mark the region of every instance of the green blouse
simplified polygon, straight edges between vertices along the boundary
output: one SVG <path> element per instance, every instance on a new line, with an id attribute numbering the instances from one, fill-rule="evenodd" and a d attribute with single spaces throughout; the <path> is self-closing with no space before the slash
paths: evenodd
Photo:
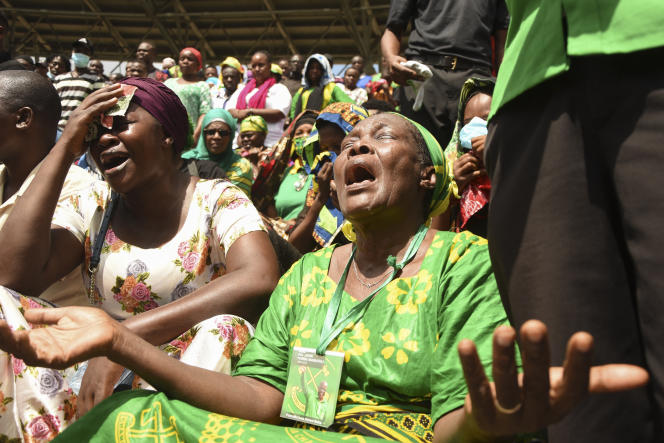
<path id="1" fill-rule="evenodd" d="M 416 276 L 395 279 L 377 294 L 362 319 L 348 325 L 327 349 L 346 352 L 338 399 L 336 420 L 359 409 L 380 412 L 410 411 L 431 414 L 430 427 L 443 415 L 462 406 L 466 395 L 466 387 L 456 347 L 461 338 L 469 338 L 475 342 L 488 374 L 491 361 L 492 332 L 497 326 L 508 323 L 499 295 L 491 267 L 486 240 L 468 233 L 437 232 Z M 289 357 L 293 346 L 316 348 L 328 305 L 337 285 L 327 274 L 334 246 L 303 256 L 281 279 L 271 298 L 269 307 L 259 321 L 255 335 L 242 356 L 234 373 L 259 379 L 285 392 Z M 339 311 L 339 317 L 358 302 L 345 291 Z"/>

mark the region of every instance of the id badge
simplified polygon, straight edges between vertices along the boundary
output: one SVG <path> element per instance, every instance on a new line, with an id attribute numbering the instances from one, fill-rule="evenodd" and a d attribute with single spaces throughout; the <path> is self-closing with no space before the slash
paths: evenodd
<path id="1" fill-rule="evenodd" d="M 334 420 L 339 387 L 344 358 L 344 352 L 326 351 L 324 356 L 317 355 L 315 349 L 295 347 L 291 355 L 286 389 L 280 417 L 326 428 L 332 424 Z"/>

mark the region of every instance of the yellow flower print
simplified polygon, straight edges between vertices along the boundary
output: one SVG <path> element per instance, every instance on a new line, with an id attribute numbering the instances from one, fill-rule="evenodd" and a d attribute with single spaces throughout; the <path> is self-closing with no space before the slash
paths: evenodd
<path id="1" fill-rule="evenodd" d="M 288 301 L 289 308 L 293 308 L 292 307 L 294 303 L 292 297 L 293 296 L 297 294 L 297 291 L 295 287 L 289 285 L 287 288 L 287 292 L 285 292 L 282 296 L 287 303 Z"/>
<path id="2" fill-rule="evenodd" d="M 432 276 L 430 272 L 426 270 L 421 270 L 418 275 L 412 278 L 405 278 L 396 280 L 387 286 L 388 294 L 386 299 L 388 303 L 395 305 L 396 314 L 416 314 L 418 311 L 418 306 L 426 301 L 429 293 L 432 287 Z"/>
<path id="3" fill-rule="evenodd" d="M 327 275 L 327 271 L 316 266 L 314 266 L 311 271 L 303 276 L 300 302 L 302 306 L 309 306 L 316 307 L 323 303 L 329 303 L 333 295 L 333 291 L 329 284 L 326 284 L 325 279 Z"/>
<path id="4" fill-rule="evenodd" d="M 442 247 L 445 243 L 445 239 L 441 237 L 437 240 L 436 241 L 436 237 L 434 237 L 434 241 L 431 244 L 424 257 L 428 257 L 434 254 L 434 252 Z"/>
<path id="5" fill-rule="evenodd" d="M 471 249 L 471 245 L 477 245 L 479 246 L 487 244 L 487 240 L 468 231 L 462 231 L 453 238 L 449 256 L 449 260 L 452 265 L 460 259 Z"/>
<path id="6" fill-rule="evenodd" d="M 301 338 L 307 339 L 311 338 L 312 333 L 312 329 L 306 329 L 309 325 L 309 321 L 305 319 L 301 321 L 298 325 L 293 326 L 290 330 L 291 335 L 297 338 L 291 342 L 291 347 L 296 346 L 301 347 L 302 345 Z"/>
<path id="7" fill-rule="evenodd" d="M 418 342 L 415 340 L 406 340 L 412 332 L 408 329 L 403 328 L 399 331 L 398 336 L 395 336 L 393 332 L 387 332 L 381 337 L 383 341 L 390 345 L 385 347 L 380 351 L 386 361 L 396 354 L 396 360 L 399 366 L 408 362 L 408 354 L 404 351 L 417 352 L 418 350 Z"/>
<path id="8" fill-rule="evenodd" d="M 370 345 L 369 338 L 371 333 L 369 329 L 364 326 L 363 321 L 357 324 L 351 322 L 334 341 L 330 344 L 329 349 L 345 353 L 345 360 L 346 364 L 350 360 L 351 356 L 361 356 L 370 350 Z"/>

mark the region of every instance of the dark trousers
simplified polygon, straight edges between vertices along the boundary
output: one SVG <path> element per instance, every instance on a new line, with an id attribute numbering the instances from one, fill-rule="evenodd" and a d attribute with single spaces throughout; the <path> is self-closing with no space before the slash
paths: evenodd
<path id="1" fill-rule="evenodd" d="M 411 86 L 401 86 L 395 92 L 395 99 L 399 104 L 401 113 L 422 125 L 431 132 L 444 149 L 450 141 L 457 118 L 460 92 L 465 81 L 472 76 L 491 77 L 488 68 L 480 67 L 454 70 L 440 69 L 430 66 L 433 76 L 431 80 L 424 84 L 424 93 L 423 104 L 420 110 L 414 112 L 413 105 L 417 94 Z"/>
<path id="2" fill-rule="evenodd" d="M 631 363 L 644 366 L 651 372 L 650 386 L 629 392 L 591 396 L 562 422 L 549 428 L 550 442 L 626 442 L 663 441 L 664 402 L 664 48 L 625 55 L 574 57 L 569 72 L 547 81 L 506 104 L 490 122 L 485 160 L 492 183 L 488 235 L 491 257 L 503 302 L 516 328 L 533 317 L 548 324 L 553 365 L 563 364 L 566 340 L 576 331 L 589 331 L 595 338 L 594 364 Z"/>

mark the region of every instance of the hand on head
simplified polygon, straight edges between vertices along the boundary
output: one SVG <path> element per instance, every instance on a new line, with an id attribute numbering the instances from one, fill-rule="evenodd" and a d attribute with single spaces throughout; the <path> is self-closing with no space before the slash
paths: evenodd
<path id="1" fill-rule="evenodd" d="M 576 332 L 568 342 L 564 367 L 550 367 L 549 345 L 546 326 L 539 321 L 531 320 L 522 325 L 520 342 L 523 364 L 523 374 L 517 374 L 514 353 L 515 332 L 511 327 L 501 326 L 494 331 L 493 350 L 493 384 L 488 381 L 473 342 L 469 340 L 461 340 L 458 349 L 469 393 L 466 399 L 465 409 L 483 432 L 494 435 L 509 435 L 536 431 L 561 420 L 589 394 L 622 391 L 644 386 L 648 381 L 648 372 L 638 366 L 623 364 L 612 364 L 590 367 L 594 339 L 586 332 Z"/>

